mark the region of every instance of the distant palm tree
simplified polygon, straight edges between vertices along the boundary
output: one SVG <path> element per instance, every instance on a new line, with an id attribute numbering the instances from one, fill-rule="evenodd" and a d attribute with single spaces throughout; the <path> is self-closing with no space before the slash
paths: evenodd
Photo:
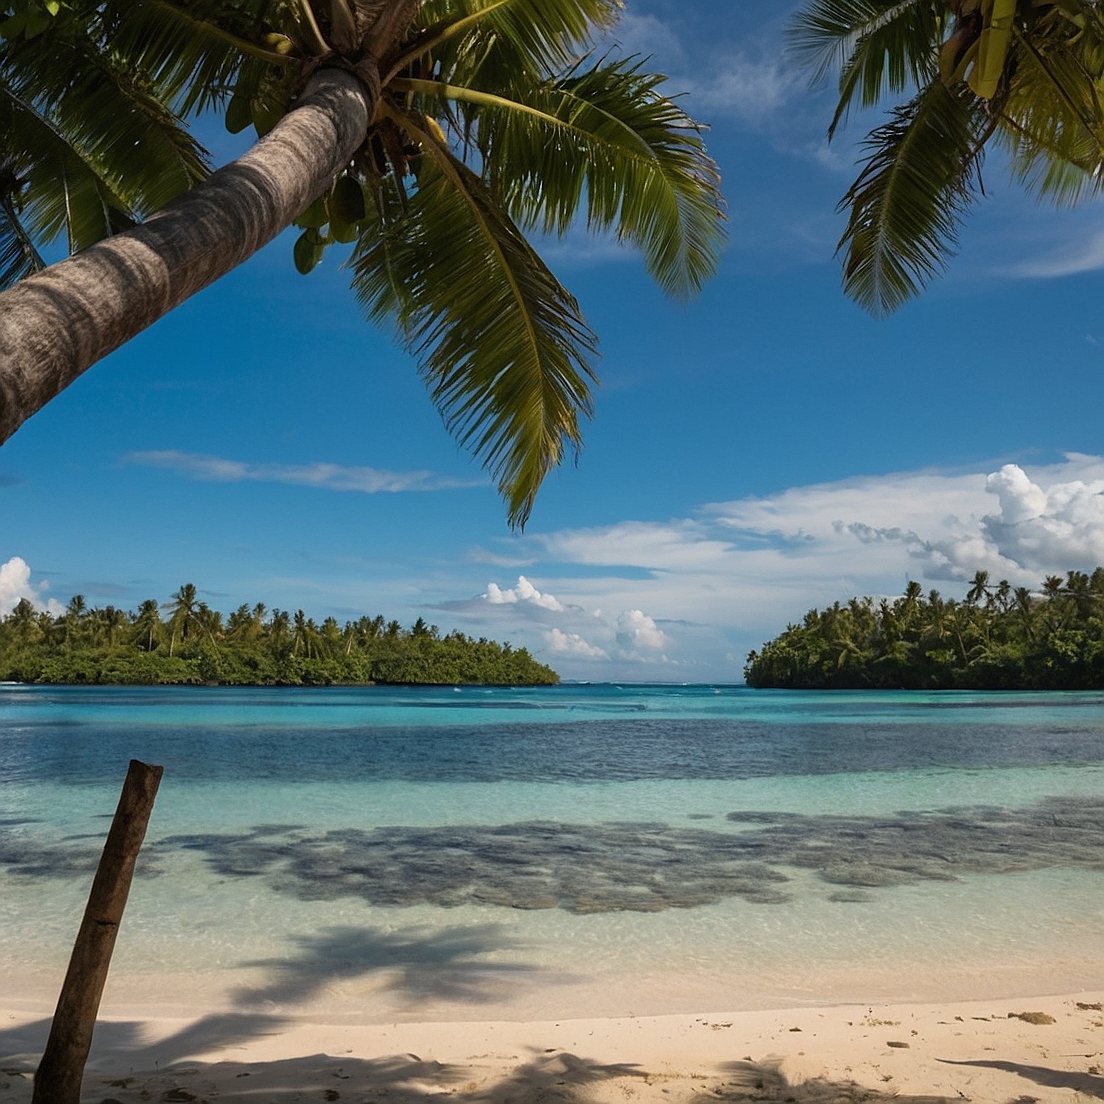
<path id="1" fill-rule="evenodd" d="M 989 572 L 981 570 L 976 571 L 965 599 L 968 604 L 976 605 L 989 596 Z"/>
<path id="2" fill-rule="evenodd" d="M 1104 75 L 1104 9 L 1098 0 L 811 0 L 793 23 L 794 46 L 817 80 L 836 67 L 839 71 L 839 100 L 828 131 L 831 138 L 854 106 L 870 108 L 888 97 L 908 97 L 866 137 L 864 167 L 839 204 L 850 217 L 838 247 L 842 256 L 845 293 L 875 314 L 887 313 L 915 294 L 943 268 L 954 249 L 961 220 L 982 189 L 981 170 L 985 149 L 995 141 L 1009 157 L 1014 179 L 1038 195 L 1063 205 L 1098 193 L 1104 178 L 1104 97 L 1099 93 Z"/>
<path id="3" fill-rule="evenodd" d="M 251 636 L 254 625 L 253 615 L 248 604 L 244 602 L 229 615 L 226 625 L 226 634 L 231 641 L 239 642 L 247 639 Z"/>
<path id="4" fill-rule="evenodd" d="M 16 634 L 21 644 L 25 646 L 33 642 L 38 634 L 37 616 L 34 607 L 28 599 L 22 597 L 9 614 L 9 618 L 15 626 Z"/>
<path id="5" fill-rule="evenodd" d="M 79 641 L 83 635 L 83 623 L 88 611 L 87 603 L 83 595 L 77 594 L 72 597 L 67 605 L 64 617 L 64 634 L 66 643 L 71 646 L 75 642 Z"/>
<path id="6" fill-rule="evenodd" d="M 107 213 L 70 247 L 86 249 L 0 294 L 0 441 L 104 355 L 237 265 L 297 219 L 296 266 L 307 273 L 334 242 L 352 244 L 352 286 L 370 319 L 387 325 L 414 356 L 447 426 L 488 468 L 507 502 L 511 523 L 524 524 L 543 476 L 580 444 L 580 418 L 590 414 L 595 340 L 576 302 L 535 252 L 525 233 L 562 234 L 577 221 L 642 250 L 648 269 L 668 294 L 690 296 L 715 269 L 722 240 L 723 206 L 716 167 L 704 151 L 699 128 L 640 63 L 590 53 L 621 13 L 618 0 L 89 0 L 35 8 L 56 13 L 33 27 L 10 27 L 0 50 L 0 98 L 21 93 L 46 124 L 0 151 L 0 191 L 15 248 L 28 256 L 10 272 L 20 276 L 37 266 L 27 250 L 69 225 L 58 205 L 59 188 L 38 169 L 55 129 L 86 153 L 98 171 L 86 186 Z M 252 124 L 264 137 L 239 160 L 200 183 L 205 157 L 179 125 L 179 119 L 218 107 L 234 132 Z M 115 114 L 113 106 L 132 87 L 149 109 Z M 113 84 L 97 76 L 105 66 L 123 74 Z M 90 90 L 83 98 L 59 93 L 70 86 Z M 33 215 L 28 228 L 21 225 L 19 206 Z"/>
<path id="7" fill-rule="evenodd" d="M 287 612 L 274 608 L 268 626 L 268 633 L 274 649 L 278 653 L 283 652 L 287 644 L 290 634 L 290 618 Z"/>
<path id="8" fill-rule="evenodd" d="M 134 622 L 134 627 L 139 633 L 145 644 L 145 651 L 152 652 L 154 648 L 162 627 L 159 603 L 154 599 L 149 599 L 142 602 Z"/>
<path id="9" fill-rule="evenodd" d="M 216 643 L 216 638 L 221 636 L 223 631 L 222 620 L 222 615 L 219 611 L 212 609 L 207 603 L 200 601 L 197 607 L 194 620 L 197 632 L 205 635 L 212 644 Z"/>
<path id="10" fill-rule="evenodd" d="M 170 611 L 169 624 L 171 634 L 169 654 L 173 656 L 177 639 L 183 641 L 192 636 L 199 626 L 198 617 L 199 600 L 196 587 L 191 582 L 181 586 L 164 608 Z"/>
<path id="11" fill-rule="evenodd" d="M 103 609 L 95 611 L 97 624 L 109 646 L 117 645 L 123 632 L 129 627 L 130 623 L 124 610 L 109 605 Z"/>
<path id="12" fill-rule="evenodd" d="M 299 608 L 294 617 L 292 632 L 292 655 L 298 654 L 299 648 L 303 648 L 308 658 L 310 657 L 311 636 L 304 611 Z"/>

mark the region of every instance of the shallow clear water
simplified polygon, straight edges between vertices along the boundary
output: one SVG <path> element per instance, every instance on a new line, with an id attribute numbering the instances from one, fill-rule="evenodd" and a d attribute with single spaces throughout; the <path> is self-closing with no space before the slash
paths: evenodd
<path id="1" fill-rule="evenodd" d="M 96 858 L 130 756 L 165 764 L 166 770 L 105 998 L 119 1008 L 204 1009 L 361 1019 L 522 1017 L 722 1010 L 803 1001 L 990 996 L 1104 986 L 1104 694 L 790 693 L 714 687 L 573 686 L 539 690 L 363 689 L 34 688 L 0 685 L 0 997 L 47 1008 L 60 979 Z"/>

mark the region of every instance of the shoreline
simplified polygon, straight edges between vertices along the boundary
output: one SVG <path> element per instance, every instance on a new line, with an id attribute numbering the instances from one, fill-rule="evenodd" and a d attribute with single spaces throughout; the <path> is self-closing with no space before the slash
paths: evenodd
<path id="1" fill-rule="evenodd" d="M 387 1100 L 407 1104 L 445 1095 L 472 1102 L 561 1100 L 605 1104 L 615 1101 L 686 1102 L 762 1100 L 807 1102 L 896 1100 L 908 1104 L 966 1098 L 979 1104 L 1104 1099 L 1104 990 L 1057 995 L 966 1002 L 837 1004 L 719 1014 L 522 1021 L 487 1020 L 374 1024 L 330 1023 L 252 1013 L 214 1013 L 197 1018 L 131 1018 L 116 1014 L 101 1020 L 81 1095 L 89 1102 L 203 1101 Z M 48 1029 L 48 1017 L 0 1001 L 0 1104 L 28 1104 L 33 1069 Z"/>

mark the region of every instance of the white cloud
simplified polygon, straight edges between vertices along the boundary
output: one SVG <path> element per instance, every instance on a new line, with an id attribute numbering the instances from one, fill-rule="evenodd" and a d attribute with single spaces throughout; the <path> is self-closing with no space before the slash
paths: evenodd
<path id="1" fill-rule="evenodd" d="M 488 604 L 497 605 L 527 603 L 542 609 L 559 612 L 565 608 L 553 595 L 539 592 L 525 576 L 520 575 L 515 588 L 503 589 L 493 582 L 489 583 L 486 591 L 482 597 Z"/>
<path id="2" fill-rule="evenodd" d="M 658 627 L 655 621 L 637 608 L 623 612 L 617 619 L 617 642 L 626 653 L 633 653 L 639 648 L 651 650 L 661 650 L 669 644 L 668 638 Z"/>
<path id="3" fill-rule="evenodd" d="M 560 656 L 568 656 L 587 659 L 608 659 L 608 654 L 604 649 L 589 643 L 578 633 L 566 633 L 557 628 L 553 628 L 545 634 L 545 639 L 553 653 Z"/>
<path id="4" fill-rule="evenodd" d="M 1093 233 L 1079 235 L 1077 239 L 1061 249 L 1043 257 L 1016 265 L 1011 270 L 1013 275 L 1028 278 L 1058 278 L 1098 270 L 1104 267 L 1104 230 Z"/>
<path id="5" fill-rule="evenodd" d="M 1104 462 L 1088 457 L 1073 457 L 1074 461 L 1091 461 L 1083 474 L 1089 477 L 1051 483 L 1045 488 L 1034 482 L 1017 465 L 1007 465 L 987 478 L 987 490 L 999 497 L 1000 511 L 982 519 L 982 532 L 1004 558 L 1034 572 L 1060 572 L 1071 567 L 1088 568 L 1104 563 Z"/>
<path id="6" fill-rule="evenodd" d="M 1014 464 L 1006 464 L 1000 470 L 989 475 L 986 481 L 986 490 L 997 495 L 999 500 L 1001 517 L 1004 522 L 1014 524 L 1039 517 L 1047 509 L 1047 495 L 1042 489 L 1031 482 L 1022 468 Z"/>
<path id="7" fill-rule="evenodd" d="M 1038 586 L 1045 575 L 1104 565 L 1104 457 L 1070 454 L 1059 462 L 1041 465 L 997 463 L 965 471 L 906 471 L 789 488 L 776 493 L 703 505 L 694 516 L 664 520 L 625 520 L 603 527 L 529 534 L 512 545 L 538 565 L 544 593 L 522 576 L 515 587 L 490 586 L 481 598 L 447 607 L 493 631 L 545 651 L 567 677 L 638 678 L 670 671 L 670 663 L 699 677 L 738 680 L 741 657 L 809 609 L 863 594 L 899 594 L 910 577 L 951 594 L 962 594 L 977 569 L 1019 585 Z"/>
<path id="8" fill-rule="evenodd" d="M 654 58 L 662 65 L 685 62 L 685 52 L 679 37 L 670 25 L 653 15 L 626 12 L 619 19 L 612 35 L 612 41 L 623 55 L 639 55 L 649 58 Z"/>
<path id="9" fill-rule="evenodd" d="M 688 82 L 688 87 L 697 107 L 709 112 L 726 114 L 752 124 L 763 122 L 785 105 L 802 82 L 794 72 L 774 58 L 755 60 L 742 53 L 737 53 L 725 59 L 711 71 Z"/>
<path id="10" fill-rule="evenodd" d="M 671 643 L 670 639 L 641 608 L 630 608 L 614 617 L 605 616 L 601 609 L 588 604 L 567 604 L 549 592 L 541 592 L 522 574 L 514 587 L 504 587 L 492 581 L 478 600 L 445 603 L 444 608 L 455 614 L 484 620 L 494 608 L 495 632 L 508 631 L 512 637 L 533 632 L 536 626 L 553 624 L 541 632 L 542 641 L 557 657 L 581 661 L 616 658 L 635 662 L 669 662 L 666 656 L 656 654 Z M 583 579 L 584 590 L 590 581 Z"/>
<path id="11" fill-rule="evenodd" d="M 129 453 L 124 462 L 168 469 L 197 480 L 215 482 L 269 482 L 339 491 L 366 493 L 428 491 L 485 485 L 480 481 L 469 481 L 440 477 L 429 471 L 413 471 L 401 472 L 367 467 L 345 466 L 322 462 L 299 465 L 268 463 L 255 464 L 214 456 L 170 450 Z"/>
<path id="12" fill-rule="evenodd" d="M 0 566 L 0 616 L 7 616 L 21 600 L 26 599 L 37 609 L 44 609 L 54 615 L 60 614 L 64 608 L 54 599 L 45 599 L 44 594 L 48 587 L 46 582 L 36 585 L 31 582 L 31 568 L 21 557 L 15 556 Z"/>
<path id="13" fill-rule="evenodd" d="M 716 46 L 706 51 L 696 49 L 691 57 L 673 25 L 652 15 L 627 13 L 618 21 L 609 42 L 623 56 L 637 55 L 653 60 L 653 67 L 671 75 L 666 91 L 673 94 L 690 93 L 693 111 L 726 116 L 751 124 L 763 123 L 806 86 L 805 74 L 780 60 L 779 44 L 774 39 L 753 45 L 751 49 Z"/>

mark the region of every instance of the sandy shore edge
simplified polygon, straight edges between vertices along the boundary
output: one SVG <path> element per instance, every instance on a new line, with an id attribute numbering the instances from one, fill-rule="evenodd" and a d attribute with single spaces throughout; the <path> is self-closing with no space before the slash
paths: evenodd
<path id="1" fill-rule="evenodd" d="M 907 1102 L 966 1099 L 996 1104 L 1104 1099 L 1104 991 L 1068 995 L 959 1003 L 846 1005 L 738 1013 L 528 1022 L 487 1021 L 361 1025 L 310 1023 L 264 1015 L 218 1013 L 192 1020 L 110 1018 L 100 1023 L 81 1098 L 89 1104 L 208 1101 L 386 1101 L 402 1104 L 444 1096 L 473 1101 L 681 1102 L 754 1100 L 816 1102 L 894 1099 Z M 49 1026 L 45 1018 L 0 1006 L 0 1104 L 27 1104 L 31 1097 L 31 1076 Z"/>

